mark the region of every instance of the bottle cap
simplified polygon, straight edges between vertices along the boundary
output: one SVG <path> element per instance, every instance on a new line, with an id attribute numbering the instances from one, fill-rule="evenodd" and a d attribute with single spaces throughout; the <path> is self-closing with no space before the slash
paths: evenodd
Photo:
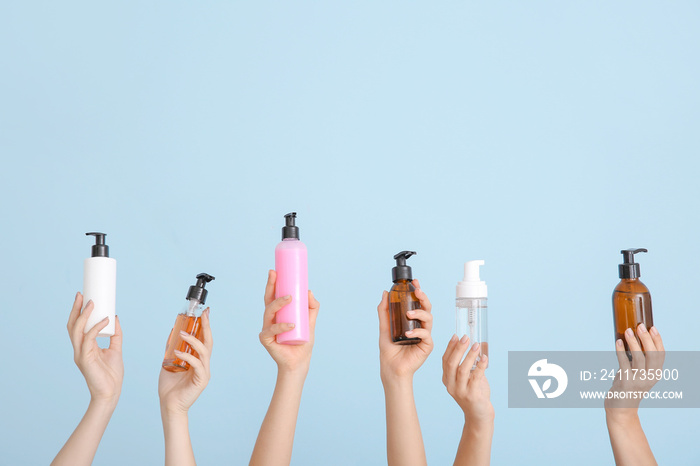
<path id="1" fill-rule="evenodd" d="M 479 267 L 485 264 L 485 260 L 473 260 L 464 263 L 464 280 L 457 283 L 457 298 L 487 298 L 487 286 L 485 282 L 480 280 L 480 269 Z"/>
<path id="2" fill-rule="evenodd" d="M 85 236 L 95 236 L 96 244 L 92 246 L 91 257 L 109 257 L 109 247 L 105 244 L 105 240 L 106 234 L 98 232 L 88 232 Z"/>
<path id="3" fill-rule="evenodd" d="M 630 249 L 622 250 L 621 252 L 623 255 L 623 264 L 619 264 L 618 268 L 619 270 L 619 277 L 623 279 L 632 279 L 637 278 L 641 276 L 640 271 L 640 265 L 634 261 L 634 254 L 642 252 L 648 252 L 647 249 L 640 248 L 638 249 Z"/>
<path id="4" fill-rule="evenodd" d="M 216 278 L 205 273 L 201 273 L 196 276 L 197 280 L 196 284 L 189 287 L 188 293 L 186 297 L 186 300 L 194 299 L 198 301 L 202 304 L 205 303 L 208 292 L 205 288 L 206 284 L 215 279 Z"/>
<path id="5" fill-rule="evenodd" d="M 292 212 L 285 215 L 285 221 L 286 225 L 282 229 L 282 240 L 290 238 L 299 239 L 299 227 L 295 226 L 296 212 Z"/>
<path id="6" fill-rule="evenodd" d="M 395 282 L 404 279 L 408 280 L 412 280 L 412 271 L 411 267 L 406 265 L 406 260 L 417 253 L 414 251 L 403 251 L 398 253 L 393 257 L 396 261 L 396 266 L 392 268 L 392 281 Z"/>

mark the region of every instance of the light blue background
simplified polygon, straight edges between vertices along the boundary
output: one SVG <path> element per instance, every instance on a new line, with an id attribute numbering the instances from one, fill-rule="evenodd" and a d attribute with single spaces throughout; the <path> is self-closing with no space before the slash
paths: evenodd
<path id="1" fill-rule="evenodd" d="M 82 262 L 91 248 L 84 231 L 104 230 L 118 266 L 118 310 L 124 330 L 125 379 L 121 401 L 99 448 L 95 465 L 158 464 L 164 459 L 156 383 L 166 338 L 196 272 L 216 275 L 209 292 L 215 344 L 210 385 L 192 408 L 190 431 L 200 464 L 246 464 L 272 392 L 276 367 L 259 343 L 263 287 L 285 212 L 297 210 L 302 238 L 309 248 L 310 284 L 322 304 L 311 371 L 307 380 L 295 440 L 293 464 L 381 464 L 385 462 L 383 393 L 378 373 L 376 305 L 390 281 L 393 254 L 405 248 L 419 251 L 410 264 L 434 304 L 436 349 L 415 377 L 416 398 L 430 465 L 451 464 L 461 432 L 462 413 L 441 384 L 441 355 L 454 327 L 454 291 L 465 260 L 483 258 L 490 297 L 491 368 L 487 372 L 497 415 L 492 464 L 612 464 L 603 410 L 516 410 L 507 408 L 507 350 L 601 350 L 614 347 L 610 300 L 623 247 L 647 247 L 650 254 L 640 256 L 643 279 L 652 291 L 655 321 L 669 350 L 698 350 L 699 207 L 700 91 L 700 5 L 696 2 L 601 1 L 381 2 L 23 2 L 0 5 L 1 292 L 4 301 L 0 428 L 1 464 L 47 464 L 75 427 L 87 406 L 88 392 L 74 363 L 65 325 L 74 293 L 82 287 Z M 650 410 L 642 413 L 643 425 L 660 464 L 700 463 L 698 410 Z"/>

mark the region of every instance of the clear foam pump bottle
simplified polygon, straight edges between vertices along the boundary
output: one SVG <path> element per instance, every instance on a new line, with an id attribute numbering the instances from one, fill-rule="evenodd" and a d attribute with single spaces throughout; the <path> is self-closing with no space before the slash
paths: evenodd
<path id="1" fill-rule="evenodd" d="M 474 260 L 464 263 L 464 279 L 457 284 L 456 293 L 456 334 L 460 338 L 466 334 L 470 339 L 470 344 L 479 343 L 480 347 L 478 361 L 482 355 L 488 356 L 487 307 L 487 287 L 485 282 L 480 280 L 479 267 L 485 263 L 483 260 Z"/>

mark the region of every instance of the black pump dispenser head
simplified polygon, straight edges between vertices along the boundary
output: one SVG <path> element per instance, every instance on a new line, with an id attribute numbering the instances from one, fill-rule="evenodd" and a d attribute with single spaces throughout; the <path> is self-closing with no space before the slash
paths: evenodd
<path id="1" fill-rule="evenodd" d="M 285 221 L 286 225 L 282 229 L 282 240 L 290 238 L 299 239 L 299 227 L 295 226 L 296 212 L 292 212 L 285 215 Z"/>
<path id="2" fill-rule="evenodd" d="M 623 264 L 619 264 L 619 277 L 623 279 L 632 279 L 637 278 L 641 276 L 640 271 L 640 265 L 634 262 L 634 254 L 642 252 L 648 252 L 647 249 L 640 248 L 638 249 L 630 249 L 622 250 L 621 252 L 623 255 Z"/>
<path id="3" fill-rule="evenodd" d="M 205 273 L 201 273 L 196 276 L 197 280 L 196 284 L 190 287 L 186 298 L 188 301 L 192 299 L 198 300 L 201 304 L 205 303 L 208 292 L 205 288 L 206 284 L 215 279 L 216 278 Z"/>
<path id="4" fill-rule="evenodd" d="M 412 271 L 411 267 L 406 265 L 406 260 L 417 253 L 414 251 L 403 251 L 398 253 L 393 257 L 396 261 L 396 266 L 392 268 L 392 281 L 396 282 L 399 280 L 405 279 L 411 281 L 412 279 Z"/>
<path id="5" fill-rule="evenodd" d="M 96 244 L 92 246 L 91 257 L 109 257 L 109 247 L 105 243 L 105 238 L 106 234 L 98 232 L 88 232 L 85 236 L 95 236 Z"/>

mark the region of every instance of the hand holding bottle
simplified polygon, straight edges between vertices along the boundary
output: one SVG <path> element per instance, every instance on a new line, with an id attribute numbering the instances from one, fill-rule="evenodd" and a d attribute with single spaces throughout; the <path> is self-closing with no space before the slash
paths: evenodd
<path id="1" fill-rule="evenodd" d="M 623 335 L 630 350 L 629 354 L 625 349 L 625 345 L 621 338 L 616 341 L 616 353 L 620 369 L 613 382 L 610 392 L 647 392 L 659 381 L 656 377 L 657 370 L 662 370 L 665 357 L 665 352 L 662 339 L 657 329 L 653 326 L 649 332 L 644 324 L 639 324 L 636 330 L 643 347 L 639 345 L 632 329 L 627 329 Z M 606 398 L 605 403 L 606 408 L 615 408 L 614 411 L 619 411 L 619 408 L 631 408 L 636 412 L 642 398 L 626 397 L 612 399 Z"/>
<path id="2" fill-rule="evenodd" d="M 448 344 L 442 360 L 443 368 L 443 376 L 442 380 L 448 392 L 456 401 L 464 413 L 465 423 L 454 465 L 488 465 L 490 461 L 491 446 L 494 428 L 494 410 L 490 398 L 490 388 L 484 372 L 488 365 L 488 356 L 480 351 L 480 343 L 474 343 L 462 362 L 462 358 L 469 348 L 470 342 L 469 338 L 465 335 L 460 340 L 455 334 Z M 480 353 L 482 354 L 474 369 L 473 368 Z"/>
<path id="3" fill-rule="evenodd" d="M 616 340 L 616 352 L 620 368 L 611 388 L 610 392 L 646 392 L 651 389 L 657 380 L 654 376 L 663 366 L 665 351 L 662 339 L 658 331 L 653 325 L 648 332 L 645 324 L 641 323 L 636 329 L 642 348 L 637 341 L 631 328 L 624 331 L 624 337 L 630 350 L 631 362 L 622 339 Z M 637 399 L 628 396 L 624 398 L 606 398 L 605 405 L 607 426 L 616 465 L 653 465 L 657 464 L 641 425 L 638 413 L 641 397 Z"/>
<path id="4" fill-rule="evenodd" d="M 109 325 L 109 317 L 105 318 L 94 326 L 88 333 L 84 333 L 85 326 L 94 308 L 92 301 L 87 303 L 84 312 L 80 313 L 83 303 L 83 295 L 77 292 L 69 318 L 67 327 L 74 351 L 74 360 L 84 377 L 93 400 L 109 402 L 115 406 L 120 395 L 123 379 L 124 370 L 122 358 L 122 333 L 118 317 L 115 318 L 115 334 L 110 337 L 110 346 L 104 349 L 99 347 L 96 340 L 98 333 Z"/>
<path id="5" fill-rule="evenodd" d="M 480 351 L 480 343 L 473 344 L 466 357 L 462 359 L 469 347 L 470 341 L 466 335 L 459 339 L 454 334 L 447 347 L 442 360 L 443 370 L 443 376 L 442 380 L 448 392 L 456 401 L 464 413 L 466 422 L 492 422 L 494 417 L 494 410 L 490 400 L 490 388 L 485 373 L 488 363 L 488 357 L 484 354 L 476 364 L 476 368 L 472 370 Z"/>
<path id="6" fill-rule="evenodd" d="M 180 332 L 180 337 L 193 348 L 197 355 L 184 352 L 175 351 L 176 356 L 190 365 L 189 370 L 181 372 L 172 372 L 161 369 L 159 380 L 159 395 L 161 402 L 161 409 L 182 414 L 186 414 L 189 409 L 206 387 L 210 378 L 210 358 L 213 346 L 213 341 L 209 317 L 209 307 L 202 314 L 201 318 L 203 342 L 186 332 Z"/>
<path id="7" fill-rule="evenodd" d="M 91 399 L 86 412 L 79 424 L 52 462 L 52 466 L 88 466 L 92 463 L 99 444 L 118 402 L 122 386 L 124 370 L 122 358 L 122 333 L 118 317 L 115 318 L 115 332 L 110 338 L 110 346 L 104 350 L 97 345 L 96 336 L 109 324 L 109 317 L 106 317 L 95 325 L 85 334 L 85 328 L 94 308 L 92 301 L 88 302 L 82 314 L 83 298 L 82 293 L 77 293 L 69 317 L 67 328 L 74 351 L 74 360 L 84 377 L 91 395 Z"/>
<path id="8" fill-rule="evenodd" d="M 432 306 L 427 296 L 420 287 L 417 279 L 411 282 L 416 287 L 415 296 L 420 301 L 421 309 L 408 310 L 407 315 L 408 319 L 421 321 L 421 328 L 406 332 L 406 336 L 413 338 L 420 338 L 420 343 L 413 345 L 397 345 L 392 342 L 389 320 L 389 311 L 388 292 L 384 291 L 382 299 L 377 308 L 378 312 L 380 333 L 379 338 L 381 374 L 382 379 L 394 377 L 412 377 L 416 371 L 425 361 L 433 348 L 433 341 L 431 335 L 433 317 L 431 313 Z"/>
<path id="9" fill-rule="evenodd" d="M 275 290 L 277 274 L 274 270 L 270 270 L 264 296 L 265 307 L 262 330 L 259 335 L 260 341 L 277 364 L 280 371 L 308 371 L 314 340 L 315 325 L 320 305 L 310 290 L 308 293 L 309 311 L 309 341 L 299 345 L 289 345 L 277 343 L 275 336 L 294 328 L 294 324 L 286 322 L 276 322 L 276 313 L 291 302 L 291 296 L 286 296 L 275 299 Z"/>

